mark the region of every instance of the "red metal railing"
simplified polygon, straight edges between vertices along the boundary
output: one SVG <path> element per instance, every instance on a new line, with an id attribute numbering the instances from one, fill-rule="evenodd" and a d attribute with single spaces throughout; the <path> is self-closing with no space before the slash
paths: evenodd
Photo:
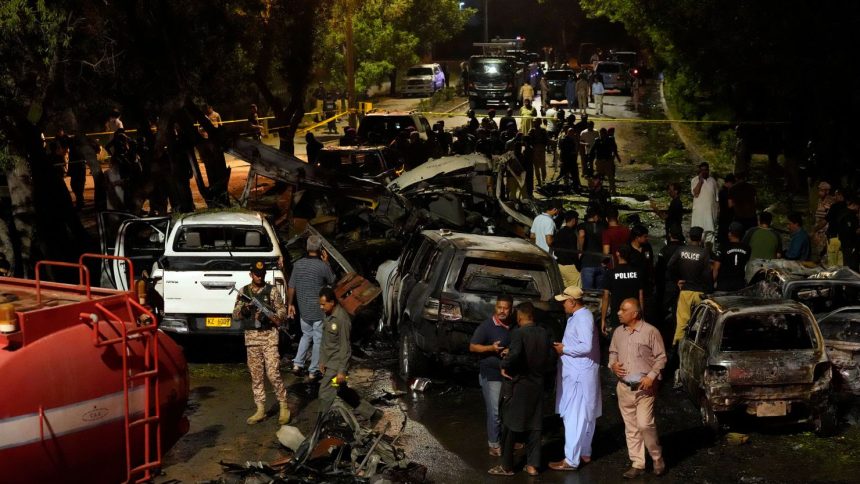
<path id="1" fill-rule="evenodd" d="M 127 482 L 141 483 L 149 481 L 154 477 L 154 469 L 161 467 L 162 458 L 160 414 L 160 393 L 157 379 L 159 374 L 158 330 L 156 318 L 151 312 L 128 296 L 124 308 L 131 319 L 136 312 L 148 318 L 149 324 L 128 328 L 137 322 L 128 323 L 101 303 L 94 304 L 120 333 L 118 337 L 103 339 L 99 330 L 101 321 L 96 314 L 84 313 L 80 315 L 81 321 L 89 321 L 93 323 L 93 341 L 95 346 L 100 347 L 121 344 L 123 379 L 124 414 L 127 473 Z M 132 420 L 129 395 L 134 382 L 142 379 L 144 390 L 143 417 Z M 142 464 L 133 467 L 132 450 L 132 429 L 143 425 L 144 443 L 144 459 Z M 143 370 L 130 374 L 128 358 L 131 353 L 130 340 L 142 340 L 144 357 Z M 153 437 L 155 446 L 155 456 L 152 455 Z M 143 473 L 142 477 L 135 480 L 134 476 Z"/>

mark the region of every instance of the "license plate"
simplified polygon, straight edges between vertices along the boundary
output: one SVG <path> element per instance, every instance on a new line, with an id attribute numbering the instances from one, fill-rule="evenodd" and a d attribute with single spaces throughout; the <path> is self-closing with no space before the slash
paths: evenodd
<path id="1" fill-rule="evenodd" d="M 207 317 L 205 321 L 206 327 L 218 327 L 225 328 L 223 327 L 229 328 L 232 323 L 232 319 L 229 317 Z"/>
<path id="2" fill-rule="evenodd" d="M 776 401 L 772 402 L 760 402 L 756 407 L 756 416 L 761 417 L 772 417 L 785 416 L 787 413 L 787 402 L 783 401 Z"/>

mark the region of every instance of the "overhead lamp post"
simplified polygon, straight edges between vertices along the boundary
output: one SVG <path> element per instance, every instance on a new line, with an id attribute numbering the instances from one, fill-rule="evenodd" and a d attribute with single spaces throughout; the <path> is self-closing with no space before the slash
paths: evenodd
<path id="1" fill-rule="evenodd" d="M 488 10 L 489 0 L 484 0 L 483 5 L 484 16 L 484 20 L 483 24 L 484 30 L 483 42 L 487 43 L 489 40 L 488 17 L 489 19 Z"/>
<path id="2" fill-rule="evenodd" d="M 345 36 L 346 38 L 346 53 L 345 57 L 346 63 L 347 87 L 347 98 L 349 114 L 348 119 L 349 127 L 355 128 L 357 124 L 355 86 L 355 53 L 353 33 L 354 0 L 345 0 L 346 8 Z"/>

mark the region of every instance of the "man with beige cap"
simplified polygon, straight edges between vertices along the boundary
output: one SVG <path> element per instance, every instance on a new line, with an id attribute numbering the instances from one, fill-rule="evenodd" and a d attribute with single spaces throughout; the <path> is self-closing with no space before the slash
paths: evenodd
<path id="1" fill-rule="evenodd" d="M 560 461 L 548 464 L 551 469 L 561 471 L 574 471 L 591 460 L 591 446 L 597 419 L 602 413 L 599 373 L 600 353 L 598 335 L 592 313 L 583 305 L 583 289 L 573 286 L 568 286 L 561 295 L 556 295 L 555 300 L 563 302 L 565 313 L 569 315 L 561 344 L 554 342 L 554 347 L 560 358 L 558 369 L 556 387 L 556 411 L 561 415 L 565 430 L 564 458 Z"/>

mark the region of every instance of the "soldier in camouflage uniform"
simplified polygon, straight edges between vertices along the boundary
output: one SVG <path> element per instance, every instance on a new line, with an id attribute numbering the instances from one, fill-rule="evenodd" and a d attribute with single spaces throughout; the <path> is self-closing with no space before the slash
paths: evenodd
<path id="1" fill-rule="evenodd" d="M 319 404 L 318 412 L 325 413 L 338 395 L 338 386 L 347 384 L 347 377 L 351 352 L 351 320 L 349 315 L 343 307 L 338 304 L 334 291 L 329 287 L 323 287 L 320 291 L 320 307 L 325 315 L 323 321 L 323 336 L 320 351 L 320 368 L 323 373 L 318 395 Z M 363 399 L 359 397 L 357 402 L 349 402 L 355 409 L 356 413 L 372 422 L 381 417 L 382 412 Z"/>
<path id="2" fill-rule="evenodd" d="M 264 373 L 268 376 L 280 405 L 279 424 L 283 425 L 289 422 L 290 412 L 287 402 L 287 394 L 279 369 L 280 356 L 278 350 L 278 326 L 286 319 L 287 311 L 281 295 L 274 286 L 265 282 L 266 267 L 263 261 L 257 261 L 251 265 L 250 271 L 252 282 L 241 289 L 233 311 L 233 319 L 242 321 L 247 352 L 247 361 L 251 377 L 253 394 L 256 405 L 256 413 L 247 419 L 247 424 L 254 424 L 264 419 L 266 415 L 265 402 Z M 243 300 L 242 295 L 257 299 L 276 314 L 276 320 L 271 320 L 251 303 Z"/>

